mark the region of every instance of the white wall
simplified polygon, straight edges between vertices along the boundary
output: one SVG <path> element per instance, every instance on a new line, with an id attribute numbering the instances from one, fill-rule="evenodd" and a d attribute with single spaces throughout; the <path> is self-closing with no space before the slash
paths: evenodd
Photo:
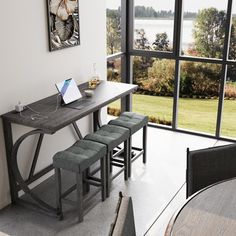
<path id="1" fill-rule="evenodd" d="M 54 83 L 72 77 L 79 83 L 89 80 L 93 72 L 92 67 L 93 63 L 97 62 L 97 69 L 101 76 L 105 80 L 106 72 L 105 9 L 105 0 L 93 1 L 95 0 L 79 0 L 81 45 L 74 47 L 53 52 L 49 52 L 48 47 L 48 34 L 46 6 L 46 0 L 35 1 L 29 0 L 20 1 L 16 0 L 11 1 L 5 1 L 1 3 L 0 26 L 1 31 L 0 48 L 0 78 L 1 86 L 0 99 L 1 103 L 0 110 L 0 114 L 10 111 L 19 100 L 24 104 L 28 104 L 52 94 L 56 93 Z M 47 135 L 43 143 L 42 151 L 39 157 L 38 169 L 51 163 L 51 159 L 54 152 L 63 148 L 73 143 L 74 139 L 74 134 L 69 126 L 52 136 Z M 0 123 L 0 209 L 10 203 L 8 179 L 2 123 Z M 32 159 L 30 152 L 32 149 L 30 145 L 35 144 L 35 139 L 31 139 L 26 141 L 20 149 L 19 158 L 19 165 L 25 176 L 28 173 L 27 168 Z M 89 131 L 91 118 L 87 117 L 78 122 L 83 134 Z M 13 125 L 14 140 L 29 129 L 21 126 Z"/>

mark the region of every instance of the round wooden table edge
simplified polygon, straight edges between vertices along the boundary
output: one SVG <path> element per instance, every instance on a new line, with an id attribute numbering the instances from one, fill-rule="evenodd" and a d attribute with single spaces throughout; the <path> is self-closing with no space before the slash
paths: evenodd
<path id="1" fill-rule="evenodd" d="M 174 225 L 177 219 L 179 214 L 180 214 L 182 210 L 188 203 L 189 202 L 198 195 L 202 192 L 203 192 L 212 187 L 219 184 L 236 179 L 236 177 L 235 177 L 228 179 L 217 182 L 202 189 L 198 191 L 188 198 L 186 200 L 179 209 L 176 210 L 170 219 L 166 228 L 164 236 L 172 236 L 173 230 Z"/>

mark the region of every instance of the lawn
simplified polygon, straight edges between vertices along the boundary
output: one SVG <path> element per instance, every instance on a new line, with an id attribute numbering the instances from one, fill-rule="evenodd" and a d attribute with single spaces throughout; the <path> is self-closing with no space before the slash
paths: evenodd
<path id="1" fill-rule="evenodd" d="M 213 134 L 215 133 L 216 122 L 218 101 L 217 99 L 203 99 L 179 98 L 178 123 L 178 127 L 191 130 Z M 133 94 L 133 111 L 150 116 L 158 117 L 160 120 L 171 121 L 172 117 L 173 98 L 167 97 L 155 96 Z M 222 121 L 221 136 L 236 137 L 236 100 L 225 100 Z M 115 102 L 110 105 L 110 107 L 119 108 L 121 103 Z"/>

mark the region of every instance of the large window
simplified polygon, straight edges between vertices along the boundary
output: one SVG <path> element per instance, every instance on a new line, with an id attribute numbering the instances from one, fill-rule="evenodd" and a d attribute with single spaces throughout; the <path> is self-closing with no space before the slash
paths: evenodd
<path id="1" fill-rule="evenodd" d="M 233 1 L 232 10 L 231 24 L 230 31 L 231 29 L 230 36 L 230 44 L 228 45 L 229 49 L 228 58 L 231 63 L 232 61 L 232 64 L 227 66 L 226 80 L 224 88 L 224 103 L 222 116 L 221 135 L 227 137 L 232 137 L 236 138 L 236 127 L 235 123 L 236 117 L 236 64 L 234 63 L 236 59 L 236 1 Z"/>
<path id="2" fill-rule="evenodd" d="M 158 125 L 164 125 L 174 130 L 182 130 L 186 132 L 199 132 L 208 136 L 236 138 L 236 126 L 234 121 L 236 116 L 236 0 L 223 0 L 219 1 L 211 0 L 181 0 L 154 1 L 150 0 L 122 0 L 118 1 L 106 0 L 113 4 L 107 12 L 107 17 L 119 18 L 118 23 L 110 29 L 108 24 L 108 35 L 115 34 L 111 38 L 117 42 L 112 51 L 108 41 L 108 79 L 134 83 L 138 85 L 138 90 L 133 96 L 133 110 L 149 116 L 149 121 Z"/>

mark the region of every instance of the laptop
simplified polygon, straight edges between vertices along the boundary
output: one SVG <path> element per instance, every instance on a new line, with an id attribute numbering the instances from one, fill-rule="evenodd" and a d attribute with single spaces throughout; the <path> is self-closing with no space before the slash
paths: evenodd
<path id="1" fill-rule="evenodd" d="M 74 79 L 70 78 L 63 81 L 59 82 L 55 84 L 57 89 L 60 94 L 62 98 L 62 105 L 65 105 L 71 108 L 80 109 L 84 108 L 84 107 L 89 105 L 93 103 L 93 102 L 88 99 L 82 97 L 82 95 Z"/>

